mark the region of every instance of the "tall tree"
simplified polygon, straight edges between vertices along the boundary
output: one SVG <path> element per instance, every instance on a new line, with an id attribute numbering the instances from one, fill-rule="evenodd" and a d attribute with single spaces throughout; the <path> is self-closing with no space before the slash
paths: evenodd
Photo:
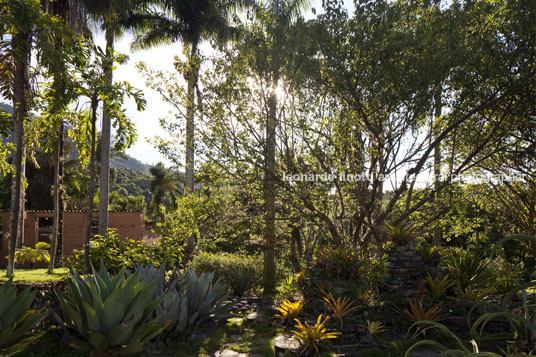
<path id="1" fill-rule="evenodd" d="M 14 255 L 17 242 L 22 242 L 22 235 L 24 204 L 23 192 L 24 188 L 24 162 L 26 146 L 24 140 L 25 123 L 29 120 L 29 113 L 32 103 L 32 89 L 30 83 L 30 63 L 32 56 L 32 49 L 35 48 L 33 55 L 45 67 L 49 66 L 54 63 L 54 37 L 53 32 L 59 28 L 56 21 L 43 13 L 40 2 L 35 0 L 10 0 L 3 2 L 0 14 L 0 26 L 2 33 L 9 35 L 2 38 L 0 45 L 3 62 L 0 68 L 0 76 L 2 80 L 1 90 L 4 97 L 12 100 L 13 104 L 12 126 L 14 150 L 12 164 L 14 171 L 12 178 L 11 213 L 9 249 L 7 275 L 12 276 L 14 268 Z"/>
<path id="2" fill-rule="evenodd" d="M 132 17 L 132 24 L 137 26 L 139 30 L 133 44 L 133 48 L 148 48 L 165 43 L 170 43 L 179 41 L 183 43 L 188 59 L 187 67 L 181 69 L 187 83 L 186 116 L 186 145 L 185 176 L 185 194 L 193 192 L 194 188 L 195 111 L 196 96 L 201 62 L 199 47 L 204 40 L 216 40 L 221 43 L 232 38 L 236 33 L 235 28 L 230 25 L 230 18 L 238 10 L 250 4 L 250 0 L 234 0 L 230 1 L 218 0 L 179 0 L 159 1 L 152 1 L 154 6 L 149 14 L 140 13 Z M 188 241 L 186 252 L 188 258 L 193 252 L 195 243 L 193 235 Z"/>
<path id="3" fill-rule="evenodd" d="M 278 91 L 281 74 L 281 69 L 284 60 L 281 55 L 284 44 L 284 33 L 298 16 L 302 9 L 309 7 L 309 0 L 270 0 L 266 6 L 258 8 L 257 13 L 263 24 L 267 35 L 270 40 L 263 43 L 269 44 L 266 52 L 269 57 L 265 59 L 269 63 L 267 70 L 264 74 L 268 77 L 270 84 L 270 91 L 268 101 L 268 112 L 265 130 L 264 181 L 263 187 L 264 193 L 264 205 L 265 211 L 263 237 L 264 249 L 264 265 L 263 286 L 265 294 L 272 294 L 275 290 L 275 244 L 276 174 L 276 133 L 278 125 Z"/>
<path id="4" fill-rule="evenodd" d="M 147 1 L 139 0 L 117 0 L 113 1 L 105 0 L 84 0 L 91 18 L 99 25 L 100 29 L 104 31 L 106 44 L 106 56 L 107 60 L 104 64 L 105 78 L 109 86 L 113 84 L 113 61 L 114 43 L 116 39 L 122 36 L 124 28 L 134 26 L 128 15 L 143 6 Z M 109 218 L 108 210 L 109 206 L 110 162 L 111 148 L 112 144 L 111 139 L 111 123 L 110 104 L 109 99 L 105 99 L 103 103 L 102 126 L 100 158 L 99 207 L 99 220 L 98 231 L 99 235 L 104 235 L 107 233 Z"/>

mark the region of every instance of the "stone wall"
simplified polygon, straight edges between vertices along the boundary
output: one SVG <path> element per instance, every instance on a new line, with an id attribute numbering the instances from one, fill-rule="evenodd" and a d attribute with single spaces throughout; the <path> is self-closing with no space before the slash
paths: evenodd
<path id="1" fill-rule="evenodd" d="M 415 246 L 411 245 L 406 245 L 404 246 L 396 246 L 389 254 L 389 258 L 388 262 L 389 270 L 388 276 L 386 282 L 386 291 L 404 297 L 414 297 L 419 295 L 418 288 L 418 280 L 421 275 L 421 271 L 422 263 L 420 258 L 415 251 Z"/>

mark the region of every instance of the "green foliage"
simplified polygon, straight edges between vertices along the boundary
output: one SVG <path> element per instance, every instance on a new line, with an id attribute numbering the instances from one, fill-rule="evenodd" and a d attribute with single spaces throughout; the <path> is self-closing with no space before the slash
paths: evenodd
<path id="1" fill-rule="evenodd" d="M 89 258 L 92 265 L 103 263 L 111 273 L 115 273 L 119 271 L 124 267 L 128 269 L 132 269 L 138 264 L 144 265 L 151 264 L 157 267 L 164 263 L 169 267 L 173 267 L 179 265 L 182 259 L 183 253 L 182 245 L 177 245 L 175 241 L 167 238 L 163 238 L 160 243 L 155 243 L 148 245 L 142 242 L 131 239 L 120 239 L 115 230 L 111 228 L 105 237 L 97 236 L 90 242 L 90 253 Z M 79 250 L 74 250 L 72 255 L 67 259 L 67 264 L 79 271 L 83 270 L 84 260 L 84 252 Z"/>
<path id="2" fill-rule="evenodd" d="M 350 247 L 343 247 L 331 248 L 327 247 L 320 250 L 315 257 L 315 265 L 325 273 L 325 277 L 330 277 L 348 279 L 360 277 L 366 261 L 356 250 Z"/>
<path id="3" fill-rule="evenodd" d="M 320 355 L 320 349 L 323 347 L 322 344 L 324 340 L 337 338 L 342 334 L 339 332 L 328 332 L 324 326 L 329 317 L 323 317 L 323 315 L 319 315 L 315 324 L 311 325 L 307 322 L 303 323 L 296 319 L 295 320 L 296 324 L 295 328 L 292 332 L 295 338 L 300 341 L 302 350 L 304 354 L 316 353 L 316 355 Z"/>
<path id="4" fill-rule="evenodd" d="M 35 246 L 35 248 L 24 246 L 16 250 L 15 255 L 15 262 L 22 264 L 29 263 L 33 265 L 38 262 L 43 262 L 48 263 L 50 260 L 50 256 L 48 251 L 50 248 L 50 244 L 43 242 L 38 242 Z"/>
<path id="5" fill-rule="evenodd" d="M 167 333 L 172 336 L 188 336 L 198 325 L 209 317 L 219 314 L 226 308 L 222 304 L 228 296 L 228 286 L 220 279 L 215 280 L 214 273 L 202 273 L 198 276 L 192 268 L 186 270 L 185 276 L 183 276 L 177 271 L 172 272 L 167 291 L 162 296 L 162 300 L 157 309 L 157 314 L 162 315 L 164 320 L 172 321 L 166 329 Z"/>
<path id="6" fill-rule="evenodd" d="M 0 286 L 0 354 L 7 355 L 22 350 L 29 344 L 33 342 L 36 338 L 28 336 L 29 332 L 40 322 L 47 317 L 47 313 L 33 310 L 29 310 L 36 293 L 35 291 L 31 292 L 29 287 L 17 295 L 16 288 L 12 286 L 12 277 Z"/>
<path id="7" fill-rule="evenodd" d="M 449 271 L 449 275 L 453 277 L 456 281 L 456 283 L 461 289 L 465 289 L 468 285 L 474 288 L 483 288 L 487 286 L 491 278 L 491 274 L 489 269 L 488 262 L 474 255 L 469 250 L 454 250 L 446 259 L 445 264 Z"/>
<path id="8" fill-rule="evenodd" d="M 112 353 L 126 355 L 138 353 L 155 337 L 165 329 L 169 322 L 164 322 L 160 316 L 153 319 L 151 317 L 160 300 L 154 300 L 153 297 L 156 281 L 140 280 L 138 272 L 126 278 L 123 268 L 114 278 L 102 263 L 98 272 L 92 266 L 93 274 L 83 278 L 74 272 L 67 284 L 67 292 L 63 293 L 57 290 L 55 292 L 59 300 L 63 314 L 63 318 L 56 316 L 61 325 L 66 327 L 66 331 L 70 339 L 70 346 L 83 351 L 93 351 L 97 353 Z"/>
<path id="9" fill-rule="evenodd" d="M 230 285 L 233 295 L 242 296 L 248 289 L 259 286 L 262 279 L 262 260 L 260 256 L 254 255 L 248 255 L 237 253 L 214 253 L 202 252 L 195 256 L 191 263 L 191 267 L 197 272 L 213 272 L 217 278 L 221 278 Z"/>

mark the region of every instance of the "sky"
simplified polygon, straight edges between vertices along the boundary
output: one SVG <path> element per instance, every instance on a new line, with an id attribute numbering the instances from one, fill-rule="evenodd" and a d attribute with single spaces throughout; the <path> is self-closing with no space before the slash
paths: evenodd
<path id="1" fill-rule="evenodd" d="M 129 61 L 125 64 L 118 66 L 114 72 L 114 81 L 121 81 L 125 80 L 137 88 L 143 90 L 147 103 L 145 111 L 138 112 L 133 101 L 128 101 L 126 105 L 127 115 L 132 119 L 136 126 L 138 134 L 138 141 L 130 148 L 125 153 L 145 163 L 154 164 L 161 161 L 167 166 L 171 164 L 147 141 L 156 136 L 166 136 L 159 124 L 159 119 L 164 117 L 173 110 L 171 106 L 163 101 L 157 92 L 147 87 L 144 80 L 136 67 L 136 63 L 143 62 L 151 69 L 174 72 L 174 56 L 182 54 L 182 45 L 178 42 L 172 45 L 165 45 L 147 50 L 133 52 L 129 47 L 134 36 L 127 34 L 115 43 L 115 50 L 129 56 Z M 97 34 L 96 43 L 104 48 L 105 42 L 103 34 Z M 321 0 L 312 0 L 312 7 L 316 9 L 318 13 L 321 8 Z M 207 42 L 200 49 L 205 54 L 211 50 Z M 345 6 L 349 9 L 353 8 L 353 0 L 345 0 Z M 305 12 L 305 18 L 313 17 L 311 10 Z"/>

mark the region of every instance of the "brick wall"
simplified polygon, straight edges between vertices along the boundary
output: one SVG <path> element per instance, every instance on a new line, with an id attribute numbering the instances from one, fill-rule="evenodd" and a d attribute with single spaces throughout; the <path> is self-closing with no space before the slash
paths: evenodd
<path id="1" fill-rule="evenodd" d="M 109 227 L 117 229 L 118 236 L 122 239 L 128 238 L 138 240 L 154 241 L 158 239 L 145 226 L 142 213 L 135 211 L 111 211 L 109 214 Z M 87 212 L 81 211 L 66 211 L 64 215 L 63 242 L 63 255 L 69 255 L 75 249 L 82 249 L 84 244 L 87 218 Z M 33 247 L 38 241 L 38 224 L 39 218 L 53 217 L 54 211 L 26 211 L 26 215 L 24 227 L 23 245 Z M 7 264 L 8 247 L 7 234 L 9 227 L 10 212 L 0 212 L 0 268 L 5 268 Z M 98 218 L 98 212 L 93 213 L 94 220 Z"/>

